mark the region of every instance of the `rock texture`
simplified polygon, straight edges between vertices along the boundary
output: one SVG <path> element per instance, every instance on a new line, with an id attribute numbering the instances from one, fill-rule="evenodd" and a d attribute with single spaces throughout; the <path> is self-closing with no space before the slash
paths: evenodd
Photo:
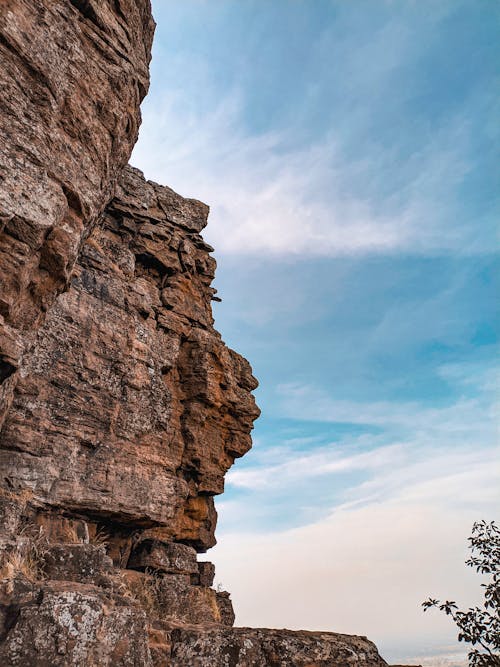
<path id="1" fill-rule="evenodd" d="M 211 303 L 214 262 L 199 232 L 206 223 L 208 207 L 196 201 L 183 199 L 167 188 L 146 182 L 138 170 L 125 169 L 115 198 L 82 246 L 69 290 L 57 299 L 38 332 L 34 345 L 24 356 L 20 376 L 1 432 L 0 459 L 5 491 L 32 493 L 41 513 L 61 508 L 83 516 L 97 530 L 105 530 L 122 560 L 140 540 L 159 538 L 191 545 L 201 552 L 214 544 L 215 512 L 212 495 L 222 492 L 224 475 L 235 459 L 251 447 L 250 431 L 259 411 L 250 392 L 256 385 L 248 363 L 238 354 L 228 349 L 212 326 Z M 131 557 L 147 568 L 163 557 L 158 548 L 147 556 L 142 546 L 142 560 L 133 552 Z"/>
<path id="2" fill-rule="evenodd" d="M 301 631 L 277 630 L 246 628 L 217 628 L 204 630 L 180 629 L 172 632 L 172 651 L 171 665 L 179 666 L 190 665 L 194 667 L 215 667 L 222 665 L 229 667 L 284 667 L 290 665 L 297 667 L 330 667 L 334 665 L 341 667 L 382 667 L 387 664 L 380 657 L 374 644 L 363 637 L 329 633 L 316 633 Z"/>
<path id="3" fill-rule="evenodd" d="M 365 638 L 331 634 L 237 628 L 229 593 L 213 589 L 214 565 L 197 557 L 215 544 L 214 496 L 223 492 L 225 472 L 251 445 L 250 431 L 259 412 L 251 392 L 258 385 L 246 360 L 226 346 L 214 328 L 211 307 L 215 262 L 200 233 L 207 221 L 208 206 L 146 180 L 138 170 L 125 166 L 137 134 L 140 101 L 146 91 L 153 24 L 148 0 L 5 0 L 0 6 L 0 79 L 4 93 L 0 101 L 0 665 L 63 665 L 186 666 L 315 665 L 379 667 L 386 664 Z"/>
<path id="4" fill-rule="evenodd" d="M 112 195 L 115 183 L 127 161 L 137 137 L 140 118 L 139 105 L 148 88 L 148 67 L 154 25 L 147 0 L 4 0 L 0 4 L 0 253 L 0 424 L 9 404 L 22 356 L 58 293 L 67 287 L 82 239 L 95 222 Z"/>

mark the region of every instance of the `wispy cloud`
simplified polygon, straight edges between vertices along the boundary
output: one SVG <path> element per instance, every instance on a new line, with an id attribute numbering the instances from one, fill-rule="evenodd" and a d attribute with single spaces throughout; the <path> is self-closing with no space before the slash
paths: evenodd
<path id="1" fill-rule="evenodd" d="M 419 604 L 430 595 L 456 599 L 463 607 L 480 601 L 480 580 L 464 566 L 468 533 L 474 520 L 495 518 L 499 502 L 500 453 L 496 444 L 493 405 L 498 392 L 494 370 L 470 364 L 441 366 L 438 372 L 456 384 L 458 400 L 432 410 L 417 402 L 382 402 L 375 404 L 330 401 L 325 393 L 298 385 L 282 387 L 285 413 L 298 419 L 344 419 L 378 424 L 374 432 L 344 435 L 335 442 L 312 441 L 305 450 L 300 439 L 277 442 L 255 453 L 253 464 L 237 468 L 228 475 L 228 486 L 237 492 L 219 504 L 222 534 L 214 554 L 219 578 L 233 592 L 240 624 L 316 628 L 369 635 L 390 662 L 460 667 L 466 663 L 456 644 L 456 629 L 449 619 L 439 614 L 423 614 Z M 277 504 L 283 521 L 269 525 L 269 515 Z M 244 553 L 244 577 L 237 557 Z M 416 645 L 422 649 L 417 662 L 413 650 Z"/>
<path id="2" fill-rule="evenodd" d="M 291 109 L 281 126 L 253 127 L 246 121 L 252 111 L 248 97 L 256 92 L 244 88 L 251 65 L 239 63 L 240 81 L 223 87 L 207 65 L 205 53 L 194 50 L 158 56 L 168 62 L 167 90 L 157 90 L 145 102 L 140 140 L 133 154 L 133 163 L 145 170 L 148 177 L 165 182 L 187 196 L 202 198 L 212 206 L 207 235 L 219 253 L 328 256 L 407 252 L 424 254 L 455 251 L 472 253 L 491 250 L 487 221 L 466 217 L 459 199 L 459 189 L 475 164 L 469 106 L 480 102 L 467 99 L 442 123 L 423 126 L 417 115 L 409 132 L 390 131 L 389 123 L 402 123 L 398 113 L 411 113 L 407 77 L 422 54 L 409 21 L 418 20 L 430 39 L 435 39 L 441 22 L 451 10 L 453 3 L 444 3 L 438 12 L 435 7 L 424 22 L 407 6 L 407 11 L 395 12 L 387 23 L 367 30 L 361 23 L 350 24 L 356 17 L 338 7 L 335 20 L 322 28 L 311 46 L 317 69 L 325 62 L 343 63 L 337 76 L 314 71 L 290 99 Z M 311 134 L 309 116 L 320 117 L 323 129 Z M 286 74 L 276 69 L 277 81 Z M 257 43 L 246 46 L 259 52 Z M 357 42 L 348 37 L 354 29 Z M 374 130 L 385 137 L 370 136 Z"/>
<path id="3" fill-rule="evenodd" d="M 394 463 L 403 453 L 402 445 L 393 445 L 353 455 L 342 455 L 338 443 L 328 447 L 324 447 L 311 453 L 300 455 L 292 453 L 280 464 L 254 469 L 240 470 L 236 469 L 228 473 L 226 477 L 227 483 L 233 486 L 255 490 L 272 487 L 287 486 L 298 480 L 310 479 L 318 476 L 331 475 L 357 470 L 374 470 L 386 466 L 389 462 Z"/>
<path id="4" fill-rule="evenodd" d="M 300 438 L 256 444 L 256 452 L 243 464 L 234 468 L 227 475 L 228 488 L 251 490 L 256 493 L 278 494 L 289 489 L 314 485 L 326 478 L 341 489 L 336 498 L 336 504 L 376 502 L 398 496 L 407 497 L 410 492 L 427 501 L 435 491 L 454 500 L 465 495 L 463 475 L 488 476 L 488 470 L 498 476 L 498 430 L 496 418 L 498 406 L 498 385 L 493 381 L 498 375 L 497 369 L 472 364 L 443 366 L 436 371 L 454 381 L 455 398 L 440 406 L 432 407 L 420 402 L 391 401 L 369 402 L 335 400 L 323 389 L 293 383 L 277 387 L 281 400 L 275 408 L 279 417 L 304 424 L 308 420 L 334 425 L 345 424 L 367 427 L 368 431 L 363 433 L 349 432 L 340 435 L 333 441 L 311 438 L 304 444 Z M 471 503 L 475 494 L 480 501 L 497 497 L 496 486 L 478 484 L 469 486 Z M 318 496 L 319 507 L 325 501 L 324 496 Z M 436 479 L 442 480 L 440 486 L 433 486 Z"/>
<path id="5" fill-rule="evenodd" d="M 482 442 L 486 436 L 493 438 L 495 433 L 494 416 L 498 406 L 498 397 L 495 392 L 482 392 L 477 396 L 466 394 L 446 406 L 438 407 L 430 407 L 419 402 L 397 401 L 364 402 L 339 400 L 331 397 L 325 390 L 314 386 L 297 383 L 278 385 L 277 392 L 280 398 L 281 414 L 290 418 L 318 421 L 357 424 L 370 424 L 387 428 L 396 427 L 412 430 L 414 436 L 423 437 L 430 434 L 439 439 L 460 437 L 464 445 L 479 438 Z"/>
<path id="6" fill-rule="evenodd" d="M 399 193 L 397 203 L 391 194 L 375 202 L 363 191 L 362 182 L 385 169 L 389 179 L 391 168 L 396 169 L 397 155 L 392 167 L 379 163 L 375 155 L 368 156 L 361 162 L 347 160 L 339 152 L 334 132 L 316 144 L 293 149 L 287 131 L 256 136 L 245 134 L 239 121 L 242 106 L 237 94 L 225 97 L 217 108 L 200 117 L 181 114 L 184 104 L 176 104 L 170 93 L 153 108 L 145 108 L 143 137 L 135 151 L 133 161 L 151 177 L 167 182 L 186 195 L 195 195 L 208 201 L 211 206 L 210 225 L 206 234 L 221 253 L 331 256 L 370 253 L 416 252 L 423 253 L 457 250 L 486 250 L 468 226 L 458 226 L 444 207 L 451 190 L 458 184 L 468 168 L 461 153 L 460 129 L 449 128 L 411 158 L 407 165 L 406 196 Z"/>

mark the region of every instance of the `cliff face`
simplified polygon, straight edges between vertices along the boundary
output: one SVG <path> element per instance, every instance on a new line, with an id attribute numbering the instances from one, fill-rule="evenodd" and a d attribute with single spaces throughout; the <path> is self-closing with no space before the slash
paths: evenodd
<path id="1" fill-rule="evenodd" d="M 200 234 L 207 221 L 208 207 L 144 179 L 140 172 L 125 165 L 137 134 L 140 101 L 145 92 L 153 23 L 147 0 L 55 0 L 39 2 L 9 0 L 0 6 L 0 77 L 9 94 L 0 100 L 0 417 L 0 665 L 198 665 L 202 666 L 299 665 L 386 665 L 367 639 L 331 634 L 233 628 L 234 614 L 228 592 L 213 590 L 214 566 L 196 557 L 215 543 L 214 495 L 222 493 L 225 471 L 251 447 L 250 431 L 259 412 L 251 393 L 257 384 L 247 361 L 226 346 L 214 329 L 211 308 L 215 262 Z"/>
<path id="2" fill-rule="evenodd" d="M 95 222 L 112 195 L 116 180 L 127 162 L 137 137 L 140 118 L 139 105 L 147 90 L 149 81 L 148 68 L 154 26 L 148 0 L 2 0 L 0 6 L 0 287 L 0 424 L 9 405 L 22 356 L 57 294 L 67 288 L 82 239 Z"/>
<path id="3" fill-rule="evenodd" d="M 199 202 L 181 198 L 171 190 L 146 182 L 138 171 L 126 167 L 115 196 L 100 221 L 82 245 L 69 290 L 57 299 L 39 330 L 33 347 L 25 354 L 14 397 L 1 432 L 0 460 L 5 489 L 16 492 L 29 490 L 46 516 L 61 508 L 91 518 L 96 530 L 105 529 L 115 548 L 127 551 L 140 531 L 190 545 L 202 552 L 214 544 L 215 514 L 212 495 L 222 492 L 224 475 L 235 459 L 250 448 L 252 422 L 259 414 L 250 391 L 257 386 L 247 361 L 225 346 L 212 326 L 211 301 L 215 262 L 199 233 L 206 223 L 208 208 Z"/>
<path id="4" fill-rule="evenodd" d="M 78 664 L 80 654 L 91 664 L 168 664 L 171 630 L 179 624 L 232 626 L 234 616 L 228 594 L 211 589 L 215 570 L 209 562 L 197 562 L 197 552 L 213 546 L 216 517 L 212 496 L 222 492 L 225 471 L 251 447 L 250 430 L 259 412 L 250 392 L 257 384 L 245 359 L 226 347 L 213 327 L 211 304 L 215 263 L 199 233 L 206 223 L 208 208 L 200 202 L 183 199 L 171 190 L 145 181 L 141 173 L 128 167 L 123 171 L 115 196 L 81 247 L 68 290 L 56 298 L 21 364 L 18 381 L 0 433 L 1 505 L 4 517 L 1 535 L 4 549 L 4 608 L 6 626 L 15 607 L 15 621 L 0 645 L 0 664 Z M 72 641 L 63 619 L 70 617 L 77 625 Z M 105 657 L 99 643 L 105 642 Z"/>

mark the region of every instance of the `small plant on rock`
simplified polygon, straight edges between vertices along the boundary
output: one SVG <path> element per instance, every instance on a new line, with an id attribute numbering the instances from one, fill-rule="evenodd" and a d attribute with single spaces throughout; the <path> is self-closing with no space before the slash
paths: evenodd
<path id="1" fill-rule="evenodd" d="M 136 583 L 132 590 L 132 597 L 149 613 L 155 615 L 160 612 L 160 598 L 162 578 L 158 572 L 147 567 L 143 575 Z"/>
<path id="2" fill-rule="evenodd" d="M 27 537 L 22 536 L 11 552 L 7 554 L 0 570 L 0 580 L 11 581 L 20 576 L 33 583 L 44 579 L 45 575 L 44 570 L 48 544 L 42 528 L 41 527 L 36 535 Z"/>

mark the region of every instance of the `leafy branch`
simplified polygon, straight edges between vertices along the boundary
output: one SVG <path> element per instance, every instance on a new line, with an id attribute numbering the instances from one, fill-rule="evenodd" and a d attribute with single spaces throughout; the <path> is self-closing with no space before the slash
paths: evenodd
<path id="1" fill-rule="evenodd" d="M 424 611 L 433 608 L 437 608 L 452 618 L 459 630 L 458 641 L 468 643 L 473 646 L 468 655 L 470 667 L 500 667 L 500 528 L 493 522 L 488 523 L 484 520 L 473 524 L 472 536 L 468 538 L 472 555 L 466 562 L 467 566 L 475 568 L 477 573 L 490 575 L 490 582 L 481 584 L 484 589 L 484 608 L 477 607 L 471 607 L 466 611 L 459 610 L 455 602 L 448 600 L 442 602 L 434 598 L 430 598 L 422 603 Z"/>

